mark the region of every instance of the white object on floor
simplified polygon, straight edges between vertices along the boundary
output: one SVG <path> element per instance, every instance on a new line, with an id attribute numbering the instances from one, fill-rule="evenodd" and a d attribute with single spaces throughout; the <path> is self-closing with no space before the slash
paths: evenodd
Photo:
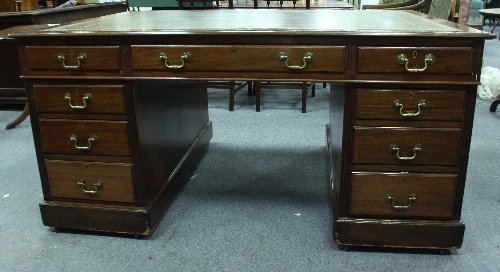
<path id="1" fill-rule="evenodd" d="M 496 68 L 487 66 L 487 67 L 482 68 L 481 73 L 481 77 L 480 79 L 481 83 L 478 87 L 478 97 L 483 100 L 487 100 L 492 101 L 496 99 L 496 98 L 500 96 L 500 70 Z"/>

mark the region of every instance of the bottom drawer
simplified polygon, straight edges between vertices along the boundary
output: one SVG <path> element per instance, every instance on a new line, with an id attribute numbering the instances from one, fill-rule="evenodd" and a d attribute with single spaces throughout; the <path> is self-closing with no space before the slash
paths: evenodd
<path id="1" fill-rule="evenodd" d="M 430 217 L 449 218 L 453 216 L 454 212 L 457 178 L 457 174 L 427 174 L 403 173 L 353 172 L 351 175 L 351 199 L 349 211 L 350 215 L 365 216 L 369 216 L 381 218 L 387 218 L 396 217 L 400 218 L 411 217 Z"/>
<path id="2" fill-rule="evenodd" d="M 125 202 L 134 202 L 134 198 L 132 182 L 132 164 L 124 163 L 111 163 L 70 161 L 48 160 L 46 166 L 50 191 L 50 196 L 58 198 L 67 198 L 104 201 Z"/>

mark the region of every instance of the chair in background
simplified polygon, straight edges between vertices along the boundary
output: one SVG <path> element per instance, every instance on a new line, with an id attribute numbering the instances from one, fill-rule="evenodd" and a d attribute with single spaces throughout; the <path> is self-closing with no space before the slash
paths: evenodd
<path id="1" fill-rule="evenodd" d="M 306 103 L 307 99 L 307 94 L 311 91 L 311 97 L 315 97 L 315 83 L 301 82 L 302 83 L 284 82 L 264 82 L 256 81 L 254 83 L 254 87 L 256 99 L 256 111 L 260 113 L 261 101 L 261 87 L 263 84 L 266 88 L 289 89 L 301 89 L 301 99 L 302 103 L 301 108 L 302 113 L 306 113 L 307 111 Z"/>
<path id="2" fill-rule="evenodd" d="M 498 98 L 494 101 L 492 103 L 490 106 L 490 112 L 496 112 L 498 104 L 500 104 L 500 98 L 496 97 Z"/>
<path id="3" fill-rule="evenodd" d="M 202 3 L 204 9 L 205 8 L 216 8 L 220 7 L 220 1 L 218 0 L 214 1 L 212 0 L 177 0 L 180 9 L 184 9 L 185 7 L 184 2 L 189 2 L 190 4 L 191 9 L 195 8 L 195 3 Z M 233 8 L 234 7 L 233 2 L 233 0 L 227 0 L 228 2 L 228 6 L 229 8 Z M 215 2 L 215 7 L 213 4 Z M 207 3 L 209 4 L 207 7 Z"/>
<path id="4" fill-rule="evenodd" d="M 434 17 L 448 20 L 453 21 L 455 20 L 455 10 L 456 0 L 407 0 L 399 3 L 395 3 L 372 5 L 364 5 L 362 9 L 379 9 L 402 10 L 413 10 L 430 15 Z"/>
<path id="5" fill-rule="evenodd" d="M 265 1 L 267 4 L 267 8 L 271 8 L 270 7 L 271 2 L 279 2 L 280 6 L 280 8 L 283 8 L 283 3 L 286 1 L 292 1 L 293 5 L 294 10 L 295 9 L 297 1 L 298 0 L 253 0 L 254 4 L 254 8 L 258 8 L 258 1 Z M 309 9 L 310 9 L 310 0 L 305 0 L 306 7 L 304 8 Z"/>
<path id="6" fill-rule="evenodd" d="M 396 3 L 379 4 L 375 5 L 363 5 L 362 9 L 380 9 L 401 10 L 413 10 L 418 11 L 424 13 L 428 13 L 429 8 L 431 1 L 432 0 L 407 0 L 402 2 Z"/>

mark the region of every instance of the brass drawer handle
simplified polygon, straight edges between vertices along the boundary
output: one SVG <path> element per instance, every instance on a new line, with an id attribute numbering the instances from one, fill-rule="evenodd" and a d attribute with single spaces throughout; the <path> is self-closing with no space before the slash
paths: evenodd
<path id="1" fill-rule="evenodd" d="M 77 58 L 77 65 L 71 66 L 73 65 L 67 65 L 65 62 L 65 58 L 64 54 L 58 54 L 57 59 L 60 63 L 61 62 L 64 68 L 69 70 L 73 70 L 81 68 L 81 64 L 85 62 L 87 60 L 87 56 L 85 53 L 81 53 Z"/>
<path id="2" fill-rule="evenodd" d="M 400 149 L 396 144 L 392 143 L 390 146 L 390 149 L 391 151 L 396 153 L 396 157 L 400 160 L 414 160 L 416 157 L 418 152 L 424 151 L 423 150 L 423 148 L 421 144 L 417 144 L 413 149 L 414 153 L 413 152 L 413 156 L 409 157 L 404 156 L 400 156 L 399 151 L 400 153 Z"/>
<path id="3" fill-rule="evenodd" d="M 301 70 L 305 69 L 308 63 L 312 62 L 313 58 L 313 53 L 311 52 L 306 52 L 304 55 L 303 59 L 303 63 L 301 66 L 295 65 L 290 65 L 289 63 L 289 59 L 286 53 L 284 52 L 279 52 L 278 55 L 278 59 L 284 63 L 286 67 L 287 68 L 293 70 Z"/>
<path id="4" fill-rule="evenodd" d="M 92 144 L 97 142 L 97 136 L 95 135 L 93 135 L 87 139 L 88 143 L 88 145 L 86 146 L 78 146 L 78 138 L 76 134 L 72 134 L 70 137 L 70 142 L 73 143 L 74 147 L 78 150 L 83 151 L 88 151 L 92 148 Z"/>
<path id="5" fill-rule="evenodd" d="M 68 101 L 68 104 L 71 109 L 80 110 L 85 109 L 87 105 L 87 103 L 90 103 L 92 97 L 90 93 L 85 93 L 82 99 L 83 103 L 81 106 L 75 105 L 72 104 L 72 97 L 70 93 L 65 93 L 64 95 L 64 99 Z"/>
<path id="6" fill-rule="evenodd" d="M 89 194 L 93 194 L 93 195 L 97 194 L 99 190 L 103 187 L 103 182 L 102 182 L 99 180 L 97 180 L 94 184 L 94 189 L 92 190 L 87 190 L 86 185 L 86 183 L 82 180 L 81 180 L 77 182 L 77 184 L 84 193 Z"/>
<path id="7" fill-rule="evenodd" d="M 169 65 L 168 63 L 168 59 L 167 55 L 163 52 L 161 52 L 159 56 L 159 59 L 162 63 L 163 61 L 166 68 L 175 70 L 182 69 L 185 65 L 185 63 L 190 61 L 191 57 L 191 56 L 190 52 L 185 52 L 181 55 L 180 60 L 181 58 L 181 64 L 179 65 Z"/>
<path id="8" fill-rule="evenodd" d="M 420 101 L 417 105 L 417 111 L 415 112 L 405 112 L 404 114 L 403 109 L 404 105 L 401 103 L 399 99 L 397 99 L 393 101 L 393 103 L 394 107 L 399 108 L 400 115 L 404 117 L 415 117 L 419 115 L 420 115 L 422 109 L 426 107 L 427 105 L 427 104 L 426 100 L 420 100 Z"/>
<path id="9" fill-rule="evenodd" d="M 409 61 L 405 54 L 399 54 L 397 57 L 397 62 L 400 64 L 404 64 L 405 66 L 405 70 L 409 72 L 423 72 L 427 70 L 428 66 L 428 64 L 431 64 L 435 62 L 435 57 L 431 54 L 429 54 L 425 55 L 424 62 L 425 64 L 423 68 L 409 68 L 408 65 Z"/>
<path id="10" fill-rule="evenodd" d="M 417 194 L 412 193 L 408 198 L 408 200 L 407 205 L 395 205 L 396 199 L 397 198 L 389 194 L 386 196 L 386 200 L 390 202 L 391 202 L 391 207 L 394 209 L 408 209 L 411 207 L 412 203 L 416 201 L 417 200 L 416 195 Z"/>

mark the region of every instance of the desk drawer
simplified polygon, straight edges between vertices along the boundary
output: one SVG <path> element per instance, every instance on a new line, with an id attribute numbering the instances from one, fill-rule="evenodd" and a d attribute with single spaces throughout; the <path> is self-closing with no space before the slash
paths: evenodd
<path id="1" fill-rule="evenodd" d="M 419 90 L 396 90 L 374 89 L 359 89 L 356 93 L 356 119 L 382 119 L 405 120 L 432 120 L 455 121 L 463 121 L 465 97 L 465 91 L 435 91 L 431 90 L 427 91 Z"/>
<path id="2" fill-rule="evenodd" d="M 105 121 L 83 120 L 45 119 L 39 119 L 42 151 L 46 153 L 76 154 L 95 155 L 130 155 L 127 131 L 127 121 Z"/>
<path id="3" fill-rule="evenodd" d="M 45 162 L 47 171 L 51 197 L 107 201 L 126 202 L 134 202 L 134 198 L 132 182 L 132 165 L 124 163 L 101 163 L 97 162 L 65 161 L 50 160 Z"/>
<path id="4" fill-rule="evenodd" d="M 349 214 L 359 216 L 394 217 L 402 218 L 405 217 L 437 217 L 448 218 L 453 217 L 457 182 L 457 174 L 423 174 L 360 172 L 355 172 L 351 174 L 352 183 Z"/>
<path id="5" fill-rule="evenodd" d="M 121 65 L 120 50 L 119 46 L 26 46 L 27 63 L 27 67 L 32 70 L 65 70 L 76 71 L 99 70 L 121 70 Z"/>
<path id="6" fill-rule="evenodd" d="M 90 85 L 35 85 L 33 88 L 34 92 L 36 108 L 38 112 L 67 113 L 102 113 L 121 114 L 125 113 L 123 90 L 123 85 L 110 86 Z"/>
<path id="7" fill-rule="evenodd" d="M 472 73 L 473 50 L 469 47 L 358 47 L 358 54 L 357 73 L 395 73 L 424 74 L 468 74 Z M 426 71 L 417 72 L 418 68 Z M 433 56 L 430 58 L 425 59 L 427 56 Z M 414 72 L 408 71 L 414 68 Z"/>
<path id="8" fill-rule="evenodd" d="M 398 128 L 386 127 L 354 127 L 354 139 L 353 164 L 363 164 L 382 165 L 386 164 L 409 165 L 425 165 L 448 166 L 455 166 L 458 162 L 462 130 L 458 128 L 420 128 L 402 127 Z"/>
<path id="9" fill-rule="evenodd" d="M 346 68 L 345 61 L 345 46 L 132 46 L 132 69 L 139 70 L 149 69 L 152 70 L 158 70 L 201 71 L 260 71 L 293 72 L 307 71 L 312 72 L 344 73 Z M 289 66 L 306 66 L 302 69 L 291 69 L 286 67 L 286 58 Z M 167 59 L 166 64 L 174 66 L 181 66 L 184 61 L 183 68 L 167 68 L 165 64 L 165 56 Z M 280 52 L 284 52 L 281 58 L 279 56 Z M 303 58 L 307 59 L 311 52 L 310 61 Z M 164 56 L 160 60 L 160 53 Z M 184 56 L 182 61 L 180 56 Z"/>

